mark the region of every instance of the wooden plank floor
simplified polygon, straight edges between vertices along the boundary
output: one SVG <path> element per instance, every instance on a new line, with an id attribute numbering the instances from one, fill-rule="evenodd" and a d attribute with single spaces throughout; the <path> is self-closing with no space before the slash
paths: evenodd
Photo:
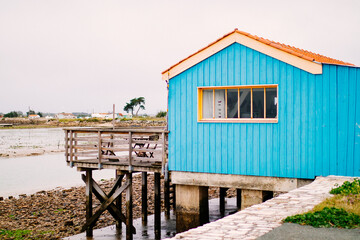
<path id="1" fill-rule="evenodd" d="M 132 163 L 133 171 L 146 172 L 161 172 L 161 162 L 157 161 L 152 161 L 151 158 L 147 158 L 150 160 L 132 160 Z M 110 161 L 106 159 L 102 159 L 102 169 L 115 169 L 119 170 L 128 171 L 129 169 L 128 157 L 124 156 L 123 158 L 119 159 L 119 161 Z M 98 159 L 83 159 L 79 160 L 73 160 L 73 166 L 81 169 L 82 168 L 87 168 L 98 169 L 99 165 L 98 164 Z M 70 162 L 68 160 L 67 162 L 68 166 L 70 166 Z"/>

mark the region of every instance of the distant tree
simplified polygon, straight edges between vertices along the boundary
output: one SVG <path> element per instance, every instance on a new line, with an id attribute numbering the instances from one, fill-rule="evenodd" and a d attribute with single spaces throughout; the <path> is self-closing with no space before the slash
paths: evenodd
<path id="1" fill-rule="evenodd" d="M 124 111 L 128 112 L 131 111 L 132 115 L 133 115 L 135 109 L 138 105 L 138 107 L 136 111 L 135 116 L 138 116 L 138 111 L 139 113 L 140 109 L 145 110 L 145 98 L 143 97 L 137 97 L 139 98 L 135 98 L 131 99 L 129 103 L 126 103 L 125 107 L 124 105 Z"/>
<path id="2" fill-rule="evenodd" d="M 132 103 L 130 102 L 131 103 L 126 103 L 126 104 L 123 109 L 125 111 L 128 113 L 131 111 L 132 116 L 133 114 L 134 107 Z"/>
<path id="3" fill-rule="evenodd" d="M 21 117 L 21 115 L 19 115 L 19 112 L 13 111 L 10 112 L 4 115 L 4 117 L 10 118 Z"/>
<path id="4" fill-rule="evenodd" d="M 156 115 L 157 119 L 158 118 L 166 117 L 167 112 L 165 111 L 159 111 Z"/>
<path id="5" fill-rule="evenodd" d="M 143 97 L 138 97 L 140 98 L 135 98 L 130 101 L 133 101 L 134 103 L 134 109 L 137 106 L 139 106 L 136 112 L 135 116 L 138 116 L 138 113 L 140 109 L 145 110 L 145 98 Z"/>
<path id="6" fill-rule="evenodd" d="M 29 115 L 33 115 L 36 114 L 35 111 L 30 109 L 28 112 L 26 112 L 27 117 L 29 117 Z"/>
<path id="7" fill-rule="evenodd" d="M 43 114 L 41 112 L 37 112 L 39 113 L 35 113 L 41 117 L 43 117 Z"/>

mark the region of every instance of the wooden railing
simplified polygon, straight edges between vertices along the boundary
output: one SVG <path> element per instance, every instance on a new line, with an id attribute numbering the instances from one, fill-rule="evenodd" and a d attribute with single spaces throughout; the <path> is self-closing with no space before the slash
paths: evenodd
<path id="1" fill-rule="evenodd" d="M 74 166 L 74 163 L 81 162 L 97 162 L 99 169 L 103 168 L 103 163 L 107 163 L 123 165 L 128 165 L 130 171 L 137 165 L 142 164 L 161 167 L 164 170 L 167 159 L 168 132 L 163 129 L 157 128 L 135 129 L 114 129 L 92 128 L 65 128 L 65 153 L 66 161 L 70 163 L 70 166 Z"/>

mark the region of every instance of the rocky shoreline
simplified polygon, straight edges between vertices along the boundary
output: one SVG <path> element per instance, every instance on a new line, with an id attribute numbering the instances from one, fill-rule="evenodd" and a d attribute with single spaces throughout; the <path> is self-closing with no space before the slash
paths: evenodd
<path id="1" fill-rule="evenodd" d="M 69 189 L 63 189 L 59 188 L 49 191 L 41 191 L 31 195 L 21 195 L 17 198 L 0 200 L 0 229 L 11 230 L 15 230 L 19 229 L 32 231 L 31 236 L 27 239 L 58 239 L 80 233 L 81 226 L 85 223 L 85 187 L 74 187 Z M 135 174 L 133 178 L 133 215 L 135 219 L 141 217 L 141 174 Z M 153 214 L 154 209 L 153 174 L 148 174 L 148 210 L 149 214 Z M 101 228 L 115 224 L 114 220 L 110 214 L 106 211 L 100 218 L 94 229 Z M 106 180 L 98 182 L 105 192 L 109 192 L 113 184 L 114 180 Z M 209 198 L 218 197 L 218 188 L 209 188 Z M 228 196 L 235 196 L 235 190 L 228 190 Z M 94 209 L 100 205 L 99 201 L 94 198 Z M 123 213 L 125 213 L 125 206 L 123 206 Z M 163 187 L 163 179 L 160 181 Z M 123 196 L 123 203 L 125 200 L 125 196 Z M 162 211 L 163 209 L 163 199 L 162 201 Z"/>

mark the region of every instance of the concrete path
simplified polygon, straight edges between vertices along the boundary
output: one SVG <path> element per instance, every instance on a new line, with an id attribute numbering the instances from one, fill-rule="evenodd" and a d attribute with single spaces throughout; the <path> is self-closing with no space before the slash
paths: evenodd
<path id="1" fill-rule="evenodd" d="M 225 239 L 240 239 L 244 240 L 251 239 L 255 239 L 265 234 L 282 225 L 282 220 L 288 216 L 305 212 L 311 210 L 313 207 L 332 195 L 328 192 L 337 184 L 341 185 L 345 180 L 350 181 L 354 179 L 349 177 L 329 176 L 327 177 L 317 177 L 315 181 L 310 184 L 300 188 L 296 189 L 260 204 L 252 206 L 246 209 L 211 223 L 202 226 L 176 235 L 173 239 Z"/>
<path id="2" fill-rule="evenodd" d="M 298 224 L 284 223 L 283 225 L 262 236 L 257 239 L 260 240 L 336 240 L 343 239 L 350 240 L 360 240 L 360 229 L 350 229 L 328 228 L 315 228 L 311 226 L 302 226 Z"/>

